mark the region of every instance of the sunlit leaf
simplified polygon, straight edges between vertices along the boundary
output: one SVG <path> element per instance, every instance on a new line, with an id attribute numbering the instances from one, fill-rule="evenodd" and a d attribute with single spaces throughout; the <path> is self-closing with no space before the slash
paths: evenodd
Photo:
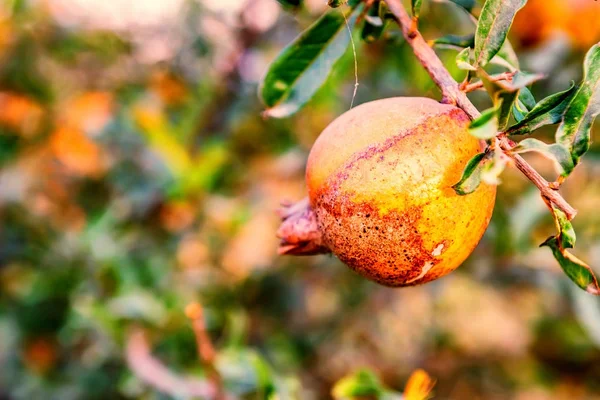
<path id="1" fill-rule="evenodd" d="M 474 50 L 476 66 L 483 67 L 499 52 L 503 45 L 513 20 L 518 10 L 525 5 L 526 0 L 486 0 L 480 15 L 475 37 L 475 46 Z"/>
<path id="2" fill-rule="evenodd" d="M 481 116 L 471 122 L 469 128 L 469 133 L 473 136 L 479 139 L 484 139 L 486 140 L 495 137 L 498 131 L 498 109 L 494 107 L 486 110 L 481 113 Z"/>
<path id="3" fill-rule="evenodd" d="M 600 44 L 595 44 L 587 53 L 584 62 L 583 69 L 584 73 L 582 82 L 574 96 L 564 112 L 563 120 L 556 133 L 556 141 L 569 148 L 575 165 L 579 162 L 580 157 L 587 151 L 590 145 L 590 140 L 591 128 L 595 118 L 600 112 Z"/>
<path id="4" fill-rule="evenodd" d="M 332 395 L 334 399 L 351 399 L 359 397 L 363 397 L 372 396 L 376 398 L 383 394 L 385 390 L 377 376 L 369 370 L 361 370 L 353 374 L 344 377 L 335 384 L 332 390 Z"/>
<path id="5" fill-rule="evenodd" d="M 470 159 L 464 169 L 459 182 L 452 186 L 456 193 L 460 195 L 465 195 L 474 192 L 479 186 L 481 182 L 481 173 L 482 163 L 486 157 L 486 153 L 479 153 Z"/>
<path id="6" fill-rule="evenodd" d="M 412 15 L 416 18 L 418 18 L 420 13 L 420 11 L 422 4 L 422 0 L 411 0 L 411 7 Z"/>
<path id="7" fill-rule="evenodd" d="M 465 48 L 457 54 L 456 59 L 456 63 L 459 69 L 466 70 L 475 71 L 476 69 L 475 67 L 471 65 L 470 57 L 471 53 L 471 49 L 469 48 Z"/>
<path id="8" fill-rule="evenodd" d="M 325 82 L 337 60 L 344 54 L 350 42 L 350 36 L 344 15 L 339 10 L 332 10 L 326 13 L 285 48 L 273 62 L 260 85 L 259 90 L 260 97 L 267 108 L 265 115 L 278 118 L 288 116 L 299 110 L 317 91 Z M 347 16 L 348 26 L 352 28 L 362 7 L 358 6 Z"/>
<path id="9" fill-rule="evenodd" d="M 508 129 L 507 133 L 511 135 L 526 134 L 539 128 L 545 125 L 558 123 L 562 118 L 564 112 L 572 97 L 576 90 L 576 88 L 573 84 L 568 90 L 553 94 L 539 101 L 523 118 L 523 119 Z"/>
<path id="10" fill-rule="evenodd" d="M 600 288 L 597 280 L 591 268 L 586 263 L 574 256 L 566 250 L 560 247 L 560 243 L 557 237 L 552 236 L 539 246 L 549 246 L 554 256 L 567 276 L 578 286 L 589 293 L 595 295 L 600 295 Z"/>
<path id="11" fill-rule="evenodd" d="M 541 154 L 545 157 L 553 161 L 562 176 L 566 176 L 570 174 L 574 167 L 572 158 L 567 148 L 562 145 L 557 143 L 547 144 L 537 139 L 532 138 L 528 138 L 521 141 L 512 151 L 516 153 L 521 153 L 534 151 Z"/>

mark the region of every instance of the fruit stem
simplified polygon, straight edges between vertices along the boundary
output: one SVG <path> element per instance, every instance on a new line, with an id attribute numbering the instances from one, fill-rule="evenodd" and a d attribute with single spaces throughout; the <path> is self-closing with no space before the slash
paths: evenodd
<path id="1" fill-rule="evenodd" d="M 432 48 L 427 43 L 417 29 L 413 26 L 411 18 L 404 7 L 401 0 L 385 0 L 389 9 L 395 17 L 396 21 L 399 25 L 407 42 L 411 47 L 416 57 L 442 92 L 442 102 L 456 105 L 464 111 L 472 120 L 482 115 L 469 99 L 464 91 L 460 90 L 459 85 L 450 74 Z M 500 136 L 500 146 L 507 156 L 513 160 L 515 165 L 539 190 L 542 196 L 554 203 L 557 208 L 564 212 L 570 221 L 577 212 L 560 194 L 557 190 L 550 185 L 539 173 L 520 156 L 511 152 L 512 147 L 508 138 Z"/>

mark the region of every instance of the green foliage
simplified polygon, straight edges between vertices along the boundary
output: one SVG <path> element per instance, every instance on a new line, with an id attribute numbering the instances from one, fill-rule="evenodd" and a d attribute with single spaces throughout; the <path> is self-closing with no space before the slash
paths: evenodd
<path id="1" fill-rule="evenodd" d="M 516 153 L 531 152 L 529 151 L 537 152 L 554 162 L 558 168 L 561 176 L 566 176 L 570 174 L 574 167 L 571 156 L 567 148 L 562 145 L 557 143 L 547 144 L 537 139 L 532 138 L 528 138 L 519 142 L 517 146 L 511 150 Z"/>
<path id="2" fill-rule="evenodd" d="M 471 158 L 465 167 L 459 182 L 452 186 L 456 193 L 460 195 L 465 195 L 474 192 L 479 186 L 481 182 L 481 172 L 482 164 L 487 157 L 487 154 L 482 152 Z"/>
<path id="3" fill-rule="evenodd" d="M 398 400 L 403 397 L 399 394 L 391 391 L 385 387 L 379 379 L 372 371 L 366 369 L 362 369 L 352 374 L 344 377 L 337 382 L 333 388 L 331 393 L 333 398 L 337 400 L 349 400 L 367 398 L 371 398 L 379 400 Z"/>
<path id="4" fill-rule="evenodd" d="M 483 111 L 479 117 L 471 122 L 469 126 L 469 133 L 473 136 L 479 139 L 487 140 L 492 138 L 496 136 L 498 131 L 498 113 L 499 109 L 497 107 L 493 107 Z"/>
<path id="5" fill-rule="evenodd" d="M 504 44 L 508 31 L 517 12 L 520 9 L 525 5 L 526 0 L 486 0 L 480 15 L 475 36 L 475 45 L 474 49 L 475 65 L 478 67 L 484 67 L 500 50 Z"/>
<path id="6" fill-rule="evenodd" d="M 418 18 L 419 17 L 420 11 L 422 4 L 422 0 L 411 0 L 411 8 L 412 14 L 414 18 Z"/>
<path id="7" fill-rule="evenodd" d="M 262 100 L 267 108 L 265 115 L 279 118 L 288 116 L 298 111 L 317 91 L 324 83 L 336 62 L 345 52 L 351 40 L 346 21 L 349 27 L 353 27 L 362 8 L 360 6 L 355 9 L 350 9 L 347 16 L 336 10 L 330 11 L 326 13 L 285 48 L 272 63 L 258 90 Z"/>
<path id="8" fill-rule="evenodd" d="M 556 142 L 562 144 L 570 150 L 575 165 L 577 165 L 581 157 L 589 149 L 590 143 L 591 128 L 595 118 L 600 112 L 600 44 L 595 44 L 587 53 L 584 62 L 583 69 L 584 73 L 583 80 L 564 113 L 563 120 L 558 129 L 556 136 Z"/>
<path id="9" fill-rule="evenodd" d="M 597 280 L 592 270 L 586 263 L 574 256 L 561 246 L 560 241 L 557 237 L 554 236 L 547 239 L 541 246 L 545 246 L 550 247 L 554 256 L 567 276 L 578 286 L 589 293 L 595 295 L 600 295 L 600 288 Z"/>
<path id="10" fill-rule="evenodd" d="M 565 109 L 570 102 L 572 97 L 576 90 L 576 86 L 572 84 L 569 89 L 551 95 L 541 100 L 526 112 L 518 122 L 507 129 L 507 133 L 511 135 L 518 135 L 527 134 L 543 126 L 560 122 L 562 118 Z"/>

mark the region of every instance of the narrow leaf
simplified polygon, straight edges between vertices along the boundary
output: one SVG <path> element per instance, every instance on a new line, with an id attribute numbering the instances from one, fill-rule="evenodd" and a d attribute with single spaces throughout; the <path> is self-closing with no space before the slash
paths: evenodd
<path id="1" fill-rule="evenodd" d="M 481 12 L 478 23 L 475 38 L 475 60 L 476 66 L 483 67 L 497 54 L 504 44 L 506 37 L 517 11 L 525 5 L 526 0 L 486 0 Z"/>
<path id="2" fill-rule="evenodd" d="M 576 235 L 572 223 L 568 219 L 565 213 L 560 210 L 553 205 L 555 204 L 551 204 L 551 208 L 552 212 L 554 218 L 558 233 L 558 243 L 561 248 L 565 249 L 574 247 L 576 240 Z"/>
<path id="3" fill-rule="evenodd" d="M 512 113 L 514 117 L 516 122 L 519 122 L 523 120 L 525 116 L 528 111 L 526 107 L 518 97 L 517 99 L 513 105 Z"/>
<path id="4" fill-rule="evenodd" d="M 558 123 L 562 118 L 565 109 L 569 103 L 576 89 L 573 84 L 568 90 L 556 93 L 545 98 L 539 102 L 525 115 L 523 119 L 508 129 L 507 133 L 511 135 L 517 135 L 526 134 L 539 128 L 546 125 Z"/>
<path id="5" fill-rule="evenodd" d="M 422 0 L 411 0 L 411 8 L 413 17 L 418 18 L 420 13 L 420 11 L 422 4 Z"/>
<path id="6" fill-rule="evenodd" d="M 260 97 L 267 108 L 265 115 L 278 118 L 288 116 L 299 110 L 317 91 L 325 82 L 334 64 L 345 52 L 350 42 L 350 37 L 344 16 L 341 11 L 331 10 L 325 14 L 287 46 L 273 62 L 261 83 L 259 89 Z M 357 7 L 347 19 L 351 29 L 354 25 L 361 7 Z"/>
<path id="7" fill-rule="evenodd" d="M 535 98 L 529 89 L 525 87 L 523 87 L 520 92 L 519 95 L 519 99 L 526 108 L 527 110 L 531 110 L 536 104 Z"/>
<path id="8" fill-rule="evenodd" d="M 588 149 L 590 145 L 590 137 L 591 129 L 594 119 L 600 112 L 600 44 L 595 44 L 588 52 L 585 57 L 583 69 L 584 73 L 582 82 L 573 98 L 567 107 L 564 114 L 563 120 L 556 133 L 556 141 L 569 148 L 575 165 L 579 162 L 579 160 Z"/>
<path id="9" fill-rule="evenodd" d="M 498 131 L 498 109 L 494 107 L 486 110 L 482 112 L 481 116 L 471 122 L 469 128 L 469 133 L 478 139 L 482 139 L 486 140 L 495 137 Z"/>
<path id="10" fill-rule="evenodd" d="M 456 59 L 456 63 L 459 69 L 466 70 L 475 71 L 476 69 L 475 67 L 471 65 L 470 60 L 471 49 L 469 48 L 465 48 L 457 54 Z"/>
<path id="11" fill-rule="evenodd" d="M 595 295 L 600 295 L 600 287 L 592 269 L 584 262 L 576 257 L 560 246 L 560 243 L 557 237 L 551 236 L 543 243 L 539 246 L 546 246 L 550 248 L 554 256 L 567 276 L 578 286 L 589 293 Z"/>
<path id="12" fill-rule="evenodd" d="M 572 158 L 567 148 L 562 145 L 557 143 L 547 144 L 539 140 L 532 138 L 528 138 L 521 141 L 517 146 L 512 149 L 512 152 L 519 153 L 529 152 L 533 151 L 541 154 L 545 157 L 553 161 L 562 176 L 566 176 L 570 174 L 574 167 Z"/>
<path id="13" fill-rule="evenodd" d="M 482 163 L 486 157 L 486 153 L 479 153 L 470 159 L 464 169 L 460 180 L 455 184 L 452 187 L 458 195 L 465 195 L 474 192 L 479 186 L 481 182 L 481 173 Z"/>
<path id="14" fill-rule="evenodd" d="M 474 45 L 474 34 L 468 35 L 455 35 L 449 34 L 438 38 L 431 41 L 431 45 L 436 46 L 442 45 L 446 45 L 458 47 L 462 48 L 473 47 Z"/>

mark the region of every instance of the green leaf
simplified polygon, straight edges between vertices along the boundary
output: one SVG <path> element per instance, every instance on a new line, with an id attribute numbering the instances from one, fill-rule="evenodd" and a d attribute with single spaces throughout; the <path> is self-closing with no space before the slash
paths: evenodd
<path id="1" fill-rule="evenodd" d="M 523 120 L 525 116 L 528 111 L 527 108 L 518 97 L 517 99 L 513 105 L 512 113 L 514 117 L 516 122 L 519 122 Z"/>
<path id="2" fill-rule="evenodd" d="M 431 41 L 431 45 L 434 46 L 445 45 L 458 47 L 462 48 L 473 47 L 474 45 L 474 34 L 466 35 L 455 35 L 449 34 L 438 38 Z"/>
<path id="3" fill-rule="evenodd" d="M 497 54 L 504 44 L 506 37 L 517 11 L 525 5 L 526 0 L 486 0 L 481 12 L 478 23 L 475 38 L 475 60 L 476 66 L 483 67 Z"/>
<path id="4" fill-rule="evenodd" d="M 344 377 L 335 384 L 332 390 L 332 395 L 334 399 L 349 399 L 357 397 L 362 397 L 373 396 L 377 398 L 385 392 L 385 389 L 376 375 L 372 372 L 368 370 L 361 370 L 353 374 Z"/>
<path id="5" fill-rule="evenodd" d="M 498 92 L 494 101 L 497 105 L 498 109 L 498 125 L 497 129 L 503 131 L 506 129 L 510 121 L 510 118 L 512 114 L 513 106 L 518 96 L 518 91 L 502 91 Z"/>
<path id="6" fill-rule="evenodd" d="M 456 63 L 459 69 L 466 70 L 474 71 L 477 69 L 473 66 L 472 66 L 470 61 L 471 49 L 469 48 L 465 48 L 457 54 L 456 59 Z"/>
<path id="7" fill-rule="evenodd" d="M 530 90 L 526 87 L 522 88 L 519 94 L 519 99 L 526 108 L 527 110 L 531 110 L 536 104 L 535 98 L 534 97 Z"/>
<path id="8" fill-rule="evenodd" d="M 498 109 L 494 107 L 482 112 L 481 116 L 471 122 L 469 128 L 469 133 L 478 139 L 482 139 L 486 140 L 495 137 L 498 131 Z"/>
<path id="9" fill-rule="evenodd" d="M 600 112 L 600 44 L 595 44 L 587 53 L 584 62 L 583 69 L 584 73 L 582 82 L 573 98 L 567 107 L 564 114 L 562 122 L 557 131 L 556 136 L 557 143 L 561 143 L 570 150 L 575 166 L 579 160 L 588 149 L 590 145 L 590 140 L 591 128 L 595 118 Z"/>
<path id="10" fill-rule="evenodd" d="M 555 236 L 550 237 L 543 243 L 539 246 L 546 246 L 550 248 L 554 256 L 567 276 L 578 286 L 589 293 L 595 295 L 600 295 L 600 287 L 592 269 L 584 262 L 571 254 L 568 251 L 561 247 L 559 239 Z"/>
<path id="11" fill-rule="evenodd" d="M 564 112 L 577 88 L 573 85 L 568 89 L 558 93 L 553 94 L 541 100 L 525 115 L 523 119 L 508 129 L 507 133 L 511 135 L 517 135 L 526 134 L 543 126 L 560 122 Z"/>
<path id="12" fill-rule="evenodd" d="M 479 186 L 481 182 L 481 171 L 483 162 L 486 157 L 486 153 L 481 152 L 470 159 L 464 169 L 460 180 L 455 184 L 452 187 L 458 195 L 465 195 L 474 192 Z"/>
<path id="13" fill-rule="evenodd" d="M 518 97 L 520 89 L 544 77 L 540 74 L 531 74 L 518 71 L 513 75 L 511 80 L 493 80 L 483 69 L 479 68 L 478 73 L 486 89 L 492 98 L 494 104 L 498 109 L 498 128 L 502 131 L 506 129 L 510 120 L 514 107 L 513 107 Z"/>
<path id="14" fill-rule="evenodd" d="M 363 28 L 361 33 L 361 37 L 365 42 L 370 43 L 374 42 L 380 38 L 384 31 L 386 21 L 380 17 L 380 1 L 375 1 L 368 11 L 366 16 Z"/>
<path id="15" fill-rule="evenodd" d="M 413 17 L 418 18 L 420 13 L 420 11 L 422 4 L 422 0 L 411 0 L 411 8 Z"/>
<path id="16" fill-rule="evenodd" d="M 267 108 L 265 115 L 277 118 L 286 117 L 298 111 L 317 91 L 325 82 L 333 66 L 345 52 L 351 40 L 344 14 L 337 10 L 332 10 L 326 13 L 283 50 L 271 65 L 260 85 L 259 90 L 260 97 Z M 353 27 L 362 7 L 358 6 L 347 19 L 349 28 Z"/>
<path id="17" fill-rule="evenodd" d="M 539 140 L 532 138 L 528 138 L 521 141 L 517 146 L 512 149 L 512 152 L 517 153 L 521 153 L 533 151 L 541 154 L 545 157 L 553 161 L 559 170 L 562 177 L 570 174 L 574 167 L 572 158 L 567 148 L 562 145 L 557 143 L 547 144 Z"/>
<path id="18" fill-rule="evenodd" d="M 557 229 L 558 233 L 558 243 L 561 248 L 565 249 L 574 247 L 576 240 L 576 235 L 572 223 L 568 219 L 565 213 L 560 210 L 556 208 L 554 204 L 551 204 L 551 208 Z"/>

